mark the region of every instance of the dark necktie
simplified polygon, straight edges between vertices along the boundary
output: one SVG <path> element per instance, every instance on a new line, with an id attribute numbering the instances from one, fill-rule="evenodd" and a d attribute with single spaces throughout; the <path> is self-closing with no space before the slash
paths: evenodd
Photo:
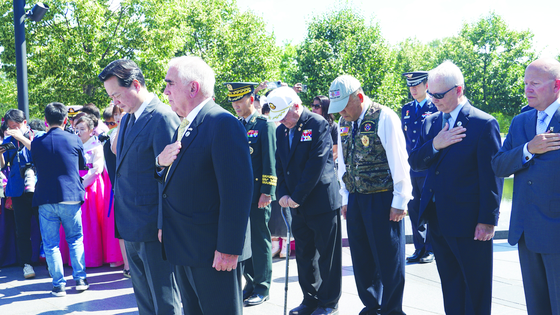
<path id="1" fill-rule="evenodd" d="M 289 135 L 289 144 L 290 148 L 291 148 L 294 135 L 294 133 L 295 127 L 291 129 L 290 128 Z"/>
<path id="2" fill-rule="evenodd" d="M 442 128 L 444 128 L 446 123 L 449 123 L 449 120 L 451 116 L 450 113 L 444 113 L 443 115 L 443 119 Z M 453 127 L 451 126 L 450 125 L 448 129 L 450 129 Z"/>
<path id="3" fill-rule="evenodd" d="M 127 138 L 130 132 L 130 131 L 134 125 L 136 118 L 134 113 L 130 114 L 125 134 L 125 138 Z"/>
<path id="4" fill-rule="evenodd" d="M 354 140 L 355 137 L 359 128 L 358 122 L 356 121 L 355 120 L 352 124 L 352 139 Z"/>

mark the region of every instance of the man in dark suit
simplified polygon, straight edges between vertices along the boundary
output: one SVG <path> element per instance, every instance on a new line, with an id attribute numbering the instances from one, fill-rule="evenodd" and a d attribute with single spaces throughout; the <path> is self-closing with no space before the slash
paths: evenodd
<path id="1" fill-rule="evenodd" d="M 183 56 L 171 60 L 165 80 L 167 84 L 165 91 L 173 110 L 183 119 L 171 142 L 159 155 L 156 163 L 157 177 L 162 183 L 161 208 L 162 229 L 160 233 L 167 259 L 174 265 L 181 294 L 185 314 L 242 314 L 241 273 L 237 267 L 238 257 L 242 253 L 251 205 L 253 179 L 247 134 L 240 121 L 212 100 L 215 77 L 214 71 L 200 58 Z"/>
<path id="2" fill-rule="evenodd" d="M 153 177 L 153 166 L 156 157 L 170 141 L 179 122 L 177 115 L 155 95 L 148 92 L 141 70 L 135 63 L 129 60 L 120 59 L 112 62 L 99 75 L 109 96 L 113 99 L 115 106 L 119 106 L 127 113 L 121 121 L 117 143 L 117 153 L 116 175 L 114 185 L 114 208 L 117 233 L 124 239 L 130 266 L 134 291 L 140 314 L 181 314 L 181 309 L 179 296 L 171 264 L 163 260 L 161 243 L 157 240 L 158 230 L 158 184 Z"/>
<path id="3" fill-rule="evenodd" d="M 421 127 L 423 122 L 426 117 L 437 112 L 437 108 L 427 96 L 427 88 L 428 72 L 424 71 L 403 73 L 406 78 L 407 85 L 414 100 L 404 105 L 401 109 L 402 113 L 401 117 L 402 127 L 405 136 L 407 153 L 409 154 L 415 146 L 421 131 Z M 431 263 L 434 259 L 431 243 L 427 236 L 427 225 L 418 226 L 418 220 L 420 200 L 422 189 L 425 179 L 426 171 L 418 172 L 411 170 L 410 175 L 413 189 L 412 192 L 413 198 L 408 204 L 408 212 L 411 223 L 413 240 L 415 252 L 405 260 L 410 263 L 418 262 L 423 263 Z"/>
<path id="4" fill-rule="evenodd" d="M 292 219 L 292 229 L 296 245 L 296 258 L 298 269 L 299 281 L 304 297 L 302 304 L 290 311 L 290 315 L 301 315 L 338 314 L 338 301 L 341 294 L 341 231 L 340 212 L 341 202 L 332 153 L 332 141 L 328 122 L 322 116 L 312 113 L 303 106 L 301 100 L 293 89 L 288 87 L 281 87 L 272 91 L 267 98 L 271 110 L 269 116 L 271 121 L 279 121 L 283 124 L 277 128 L 276 172 L 278 177 L 277 193 L 281 207 L 291 207 Z"/>
<path id="5" fill-rule="evenodd" d="M 271 122 L 267 122 L 267 117 L 260 115 L 254 105 L 254 88 L 258 83 L 231 83 L 225 83 L 228 89 L 228 99 L 245 127 L 250 151 L 253 174 L 253 192 L 250 216 L 251 249 L 252 255 L 250 259 L 245 262 L 243 272 L 246 282 L 243 292 L 244 306 L 259 305 L 268 299 L 272 273 L 271 234 L 268 225 L 271 213 L 270 201 L 275 200 L 275 193 L 277 181 L 275 165 L 276 137 L 275 138 L 276 126 Z"/>
<path id="6" fill-rule="evenodd" d="M 35 192 L 33 196 L 33 207 L 39 207 L 40 225 L 44 249 L 50 275 L 53 279 L 53 289 L 51 293 L 56 296 L 66 296 L 63 262 L 59 249 L 60 236 L 59 234 L 61 223 L 64 229 L 69 249 L 73 272 L 73 277 L 76 282 L 76 290 L 81 291 L 88 289 L 89 285 L 86 279 L 81 210 L 85 192 L 79 173 L 79 169 L 86 169 L 82 142 L 77 135 L 67 132 L 63 129 L 67 122 L 67 109 L 63 104 L 54 102 L 47 105 L 45 109 L 45 118 L 48 124 L 48 133 L 34 139 L 31 144 L 31 152 L 37 173 L 37 182 Z"/>
<path id="7" fill-rule="evenodd" d="M 460 69 L 450 61 L 446 61 L 431 71 L 428 78 L 429 93 L 433 102 L 441 113 L 429 116 L 424 122 L 418 143 L 409 158 L 410 166 L 416 171 L 428 170 L 420 203 L 420 224 L 428 222 L 430 236 L 441 280 L 446 314 L 490 314 L 492 293 L 492 269 L 494 228 L 497 224 L 502 190 L 503 180 L 495 176 L 491 166 L 491 158 L 500 148 L 499 126 L 496 119 L 472 106 L 464 95 L 464 80 Z"/>
<path id="8" fill-rule="evenodd" d="M 330 104 L 329 113 L 340 112 L 340 133 L 338 161 L 338 171 L 343 199 L 342 212 L 347 221 L 348 237 L 354 270 L 354 275 L 359 296 L 364 306 L 360 314 L 404 314 L 402 306 L 405 278 L 405 251 L 404 218 L 407 205 L 412 196 L 412 188 L 404 136 L 400 129 L 400 122 L 396 113 L 389 108 L 374 102 L 365 95 L 360 82 L 352 76 L 342 74 L 332 82 L 329 90 Z"/>
<path id="9" fill-rule="evenodd" d="M 525 71 L 525 93 L 531 110 L 514 117 L 506 139 L 498 154 L 493 158 L 492 165 L 496 175 L 503 177 L 514 175 L 514 190 L 508 240 L 511 245 L 518 244 L 518 248 L 528 314 L 533 315 L 560 314 L 560 283 L 558 276 L 560 272 L 560 247 L 558 243 L 560 236 L 560 191 L 554 181 L 560 177 L 560 133 L 560 64 L 556 59 L 543 58 L 532 62 Z"/>

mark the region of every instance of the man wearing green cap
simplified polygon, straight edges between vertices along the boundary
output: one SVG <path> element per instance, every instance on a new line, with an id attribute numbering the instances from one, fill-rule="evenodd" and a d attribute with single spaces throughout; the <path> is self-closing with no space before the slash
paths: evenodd
<path id="1" fill-rule="evenodd" d="M 268 225 L 271 213 L 270 201 L 275 200 L 275 194 L 277 180 L 275 168 L 275 152 L 276 148 L 275 125 L 257 112 L 254 105 L 254 87 L 259 83 L 224 83 L 228 89 L 228 99 L 246 129 L 253 170 L 253 194 L 250 215 L 250 245 L 253 256 L 244 262 L 244 275 L 246 282 L 243 292 L 244 306 L 258 305 L 269 299 L 269 291 L 272 273 L 271 235 Z"/>
<path id="2" fill-rule="evenodd" d="M 344 75 L 333 80 L 329 90 L 330 104 L 329 113 L 341 112 L 338 162 L 338 171 L 343 199 L 342 214 L 347 220 L 348 237 L 358 293 L 365 307 L 360 314 L 405 314 L 402 310 L 405 270 L 405 252 L 404 219 L 408 201 L 413 197 L 404 135 L 400 129 L 400 120 L 394 111 L 372 101 L 365 95 L 359 81 L 352 76 Z"/>

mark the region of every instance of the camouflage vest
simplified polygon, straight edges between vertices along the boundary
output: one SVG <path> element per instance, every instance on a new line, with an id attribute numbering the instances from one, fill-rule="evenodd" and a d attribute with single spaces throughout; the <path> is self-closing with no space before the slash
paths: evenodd
<path id="1" fill-rule="evenodd" d="M 378 135 L 379 118 L 381 111 L 381 105 L 372 102 L 366 112 L 357 132 L 353 138 L 352 133 L 352 122 L 348 122 L 341 118 L 339 124 L 344 160 L 346 167 L 346 172 L 343 177 L 344 182 L 348 191 L 352 193 L 372 194 L 387 191 L 392 189 L 393 183 L 387 159 L 386 151 L 383 147 Z"/>

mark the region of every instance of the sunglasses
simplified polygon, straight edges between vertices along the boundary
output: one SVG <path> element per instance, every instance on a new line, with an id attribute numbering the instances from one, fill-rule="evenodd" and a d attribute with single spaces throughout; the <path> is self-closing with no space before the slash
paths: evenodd
<path id="1" fill-rule="evenodd" d="M 104 123 L 108 126 L 114 126 L 118 124 L 115 122 L 108 122 L 104 121 Z"/>
<path id="2" fill-rule="evenodd" d="M 312 108 L 318 109 L 322 107 L 321 106 L 320 104 L 312 104 L 312 106 L 311 104 Z"/>
<path id="3" fill-rule="evenodd" d="M 455 86 L 446 91 L 442 93 L 431 93 L 428 89 L 427 94 L 428 94 L 432 97 L 436 99 L 443 99 L 448 92 L 459 86 L 457 85 L 455 85 Z"/>

